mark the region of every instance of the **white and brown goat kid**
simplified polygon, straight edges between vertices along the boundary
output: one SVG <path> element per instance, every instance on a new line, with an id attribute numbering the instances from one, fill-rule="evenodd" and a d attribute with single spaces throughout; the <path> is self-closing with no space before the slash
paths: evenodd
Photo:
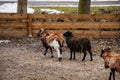
<path id="1" fill-rule="evenodd" d="M 57 52 L 58 58 L 60 62 L 62 58 L 62 49 L 64 41 L 64 39 L 62 35 L 63 34 L 60 34 L 56 32 L 51 32 L 46 30 L 42 28 L 41 28 L 37 35 L 39 37 L 40 37 L 41 40 L 43 45 L 46 49 L 44 55 L 46 55 L 48 50 L 49 49 L 50 49 L 52 56 L 50 57 L 53 57 L 53 53 L 52 48 L 54 48 Z"/>
<path id="2" fill-rule="evenodd" d="M 101 56 L 104 60 L 104 64 L 105 68 L 109 68 L 111 71 L 109 75 L 109 80 L 111 80 L 111 76 L 113 75 L 113 80 L 115 80 L 115 71 L 119 72 L 120 74 L 120 54 L 113 52 L 112 52 L 110 48 L 106 48 L 106 49 L 101 50 Z"/>

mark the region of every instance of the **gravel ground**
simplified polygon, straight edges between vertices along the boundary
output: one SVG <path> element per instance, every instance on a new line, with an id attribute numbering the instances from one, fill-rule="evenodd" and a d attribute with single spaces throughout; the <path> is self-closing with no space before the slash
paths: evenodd
<path id="1" fill-rule="evenodd" d="M 36 39 L 32 38 L 31 39 L 25 38 L 21 38 L 23 39 L 11 39 L 11 42 L 7 43 L 0 43 L 0 80 L 108 80 L 109 72 L 110 70 L 104 68 L 103 60 L 100 56 L 100 50 L 103 48 L 109 47 L 112 48 L 113 51 L 120 53 L 120 39 L 91 39 L 93 55 L 94 60 L 92 61 L 90 61 L 89 53 L 87 56 L 85 61 L 83 62 L 81 61 L 83 54 L 77 53 L 77 57 L 76 60 L 69 61 L 69 52 L 68 48 L 64 47 L 63 50 L 63 57 L 62 62 L 58 62 L 58 60 L 55 50 L 54 53 L 55 53 L 53 58 L 50 58 L 50 54 L 49 53 L 45 56 L 43 56 L 44 50 L 44 49 L 40 41 Z M 116 80 L 120 80 L 120 74 L 116 72 Z"/>

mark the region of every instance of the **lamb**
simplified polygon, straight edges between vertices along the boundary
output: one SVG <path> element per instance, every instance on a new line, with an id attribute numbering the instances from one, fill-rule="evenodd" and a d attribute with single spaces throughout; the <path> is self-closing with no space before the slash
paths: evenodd
<path id="1" fill-rule="evenodd" d="M 61 61 L 62 57 L 62 49 L 64 41 L 64 39 L 62 35 L 63 34 L 60 34 L 56 32 L 50 32 L 42 28 L 41 28 L 37 35 L 39 37 L 40 37 L 41 40 L 43 45 L 45 48 L 46 49 L 44 55 L 46 55 L 49 48 L 50 50 L 52 55 L 50 56 L 53 57 L 53 53 L 52 48 L 54 48 L 56 50 L 58 55 L 59 61 Z"/>
<path id="2" fill-rule="evenodd" d="M 73 32 L 68 31 L 64 33 L 63 36 L 64 36 L 66 40 L 67 46 L 70 50 L 70 58 L 69 58 L 71 61 L 73 53 L 74 53 L 73 59 L 75 59 L 76 58 L 75 53 L 77 52 L 81 52 L 81 50 L 84 54 L 82 61 L 84 61 L 86 57 L 86 51 L 88 51 L 90 55 L 91 61 L 93 61 L 92 53 L 91 48 L 91 44 L 89 39 L 87 38 L 82 38 L 74 37 L 72 33 Z"/>
<path id="3" fill-rule="evenodd" d="M 101 55 L 100 55 L 104 60 L 104 65 L 107 70 L 108 67 L 111 71 L 109 75 L 109 80 L 111 80 L 111 76 L 113 75 L 113 80 L 115 80 L 115 71 L 119 72 L 120 74 L 120 54 L 118 54 L 114 52 L 112 52 L 110 48 L 106 48 L 106 49 L 101 50 Z"/>

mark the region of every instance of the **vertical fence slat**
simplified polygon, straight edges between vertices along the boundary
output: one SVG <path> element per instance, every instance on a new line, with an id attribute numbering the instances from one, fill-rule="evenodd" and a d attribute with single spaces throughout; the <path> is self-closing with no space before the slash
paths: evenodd
<path id="1" fill-rule="evenodd" d="M 28 14 L 28 20 L 29 18 L 28 27 L 28 36 L 31 37 L 32 37 L 32 14 Z"/>

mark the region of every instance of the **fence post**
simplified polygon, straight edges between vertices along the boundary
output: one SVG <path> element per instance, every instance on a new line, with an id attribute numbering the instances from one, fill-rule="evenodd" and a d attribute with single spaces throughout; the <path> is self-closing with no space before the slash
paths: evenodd
<path id="1" fill-rule="evenodd" d="M 31 37 L 32 37 L 32 14 L 28 14 L 28 36 Z"/>

